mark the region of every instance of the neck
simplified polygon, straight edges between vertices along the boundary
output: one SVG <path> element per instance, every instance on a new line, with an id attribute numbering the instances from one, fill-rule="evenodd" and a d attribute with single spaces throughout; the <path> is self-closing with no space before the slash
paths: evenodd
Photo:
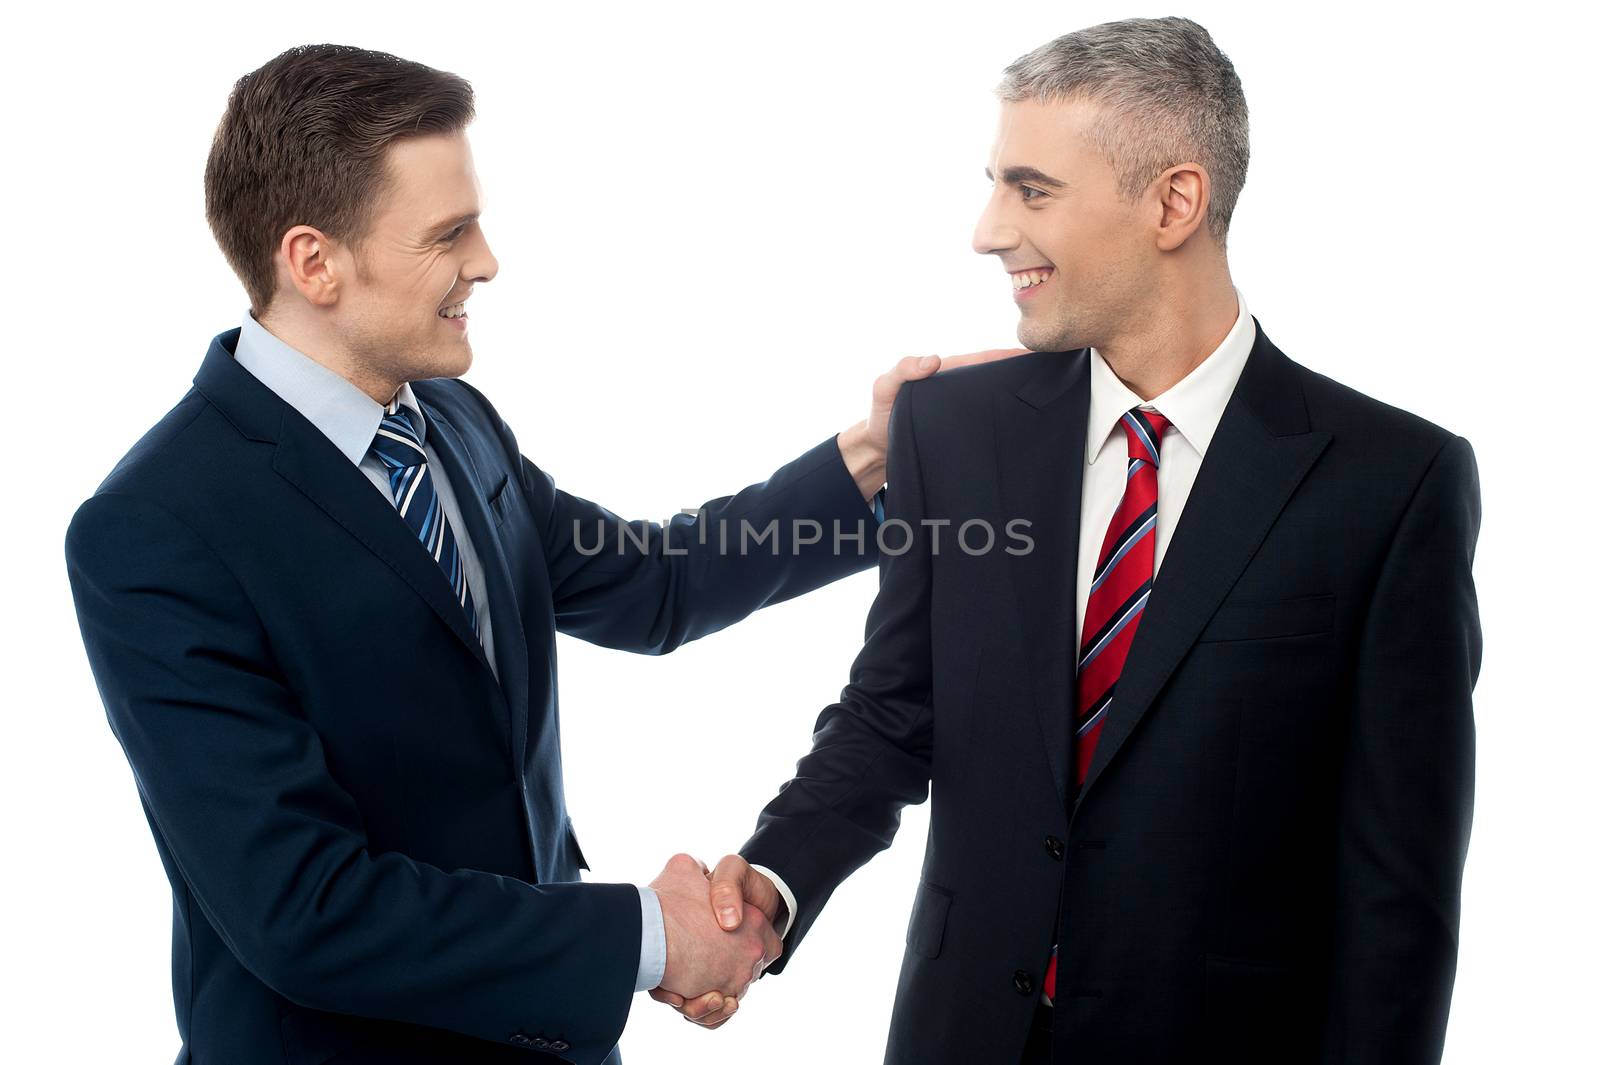
<path id="1" fill-rule="evenodd" d="M 1236 321 L 1240 307 L 1226 265 L 1220 271 L 1193 278 L 1178 277 L 1159 287 L 1146 306 L 1124 318 L 1131 326 L 1104 344 L 1094 346 L 1117 376 L 1142 399 L 1147 401 L 1165 392 L 1197 367 L 1219 346 Z"/>
<path id="2" fill-rule="evenodd" d="M 255 317 L 260 325 L 286 344 L 344 378 L 380 405 L 386 405 L 394 399 L 404 381 L 397 381 L 363 361 L 356 353 L 316 322 L 307 320 L 302 316 L 280 310 L 275 306 L 264 315 Z"/>

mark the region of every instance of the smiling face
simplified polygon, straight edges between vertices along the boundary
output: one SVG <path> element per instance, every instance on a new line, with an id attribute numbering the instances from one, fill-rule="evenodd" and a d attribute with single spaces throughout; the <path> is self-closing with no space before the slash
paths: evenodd
<path id="1" fill-rule="evenodd" d="M 1152 235 L 1161 210 L 1148 195 L 1131 204 L 1119 197 L 1113 168 L 1088 136 L 1100 106 L 1079 98 L 1047 103 L 1034 99 L 1002 102 L 999 128 L 987 169 L 995 188 L 976 228 L 972 246 L 980 253 L 997 255 L 1009 276 L 1020 315 L 1018 341 L 1036 351 L 1058 351 L 1090 346 L 1104 347 L 1151 302 L 1157 289 L 1157 250 Z"/>
<path id="2" fill-rule="evenodd" d="M 342 248 L 335 254 L 343 260 L 338 295 L 330 308 L 329 326 L 339 335 L 353 369 L 366 378 L 396 382 L 462 375 L 472 364 L 465 303 L 476 283 L 492 280 L 499 268 L 479 226 L 480 192 L 469 145 L 463 133 L 409 137 L 392 144 L 387 153 L 389 183 L 358 250 Z"/>

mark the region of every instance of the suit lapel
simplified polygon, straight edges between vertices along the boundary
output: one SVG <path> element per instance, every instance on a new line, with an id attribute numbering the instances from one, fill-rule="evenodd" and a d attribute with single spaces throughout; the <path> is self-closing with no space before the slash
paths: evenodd
<path id="1" fill-rule="evenodd" d="M 366 477 L 315 428 L 286 404 L 273 469 L 394 570 L 433 610 L 484 668 L 489 669 L 487 658 L 451 588 L 444 571 Z"/>
<path id="2" fill-rule="evenodd" d="M 1256 552 L 1285 504 L 1332 438 L 1328 432 L 1312 432 L 1294 365 L 1268 340 L 1257 322 L 1256 340 L 1200 468 L 1153 585 L 1085 779 L 1079 803 L 1121 749 L 1166 682 Z"/>
<path id="3" fill-rule="evenodd" d="M 997 448 L 997 475 L 1006 522 L 1020 517 L 1031 522 L 1032 552 L 1011 557 L 1009 568 L 1020 615 L 1019 630 L 1029 676 L 1034 679 L 1036 717 L 1054 781 L 1064 806 L 1067 802 L 1070 725 L 1074 714 L 1073 649 L 1076 645 L 1075 587 L 1084 444 L 1089 404 L 1088 352 L 1082 351 L 1035 355 L 1039 367 L 1016 393 L 1000 393 L 995 397 L 994 418 Z"/>
<path id="4" fill-rule="evenodd" d="M 384 562 L 426 602 L 483 668 L 489 669 L 488 660 L 442 570 L 365 476 L 309 421 L 233 360 L 240 330 L 236 328 L 215 336 L 194 382 L 196 386 L 247 439 L 276 444 L 271 467 Z M 455 470 L 450 470 L 453 485 L 459 484 Z M 457 489 L 458 498 L 470 494 Z"/>
<path id="5" fill-rule="evenodd" d="M 491 520 L 487 503 L 489 493 L 479 477 L 459 431 L 437 410 L 422 401 L 429 423 L 428 443 L 437 453 L 451 485 L 474 549 L 482 565 L 492 621 L 492 636 L 501 687 L 511 707 L 513 743 L 517 765 L 521 765 L 526 742 L 528 713 L 528 655 L 520 608 L 511 592 L 514 587 L 495 523 Z M 495 488 L 504 490 L 504 479 Z"/>

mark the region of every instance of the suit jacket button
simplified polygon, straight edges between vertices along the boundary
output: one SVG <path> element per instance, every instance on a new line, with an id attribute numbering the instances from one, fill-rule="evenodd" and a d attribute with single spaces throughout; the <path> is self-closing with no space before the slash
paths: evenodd
<path id="1" fill-rule="evenodd" d="M 1033 993 L 1033 981 L 1031 976 L 1027 971 L 1017 970 L 1013 975 L 1013 985 L 1017 993 L 1025 996 Z"/>
<path id="2" fill-rule="evenodd" d="M 1044 842 L 1045 849 L 1053 859 L 1059 861 L 1063 860 L 1064 852 L 1064 845 L 1062 841 L 1056 837 L 1052 836 L 1046 836 Z"/>
<path id="3" fill-rule="evenodd" d="M 536 1049 L 542 1050 L 549 1049 L 550 1045 L 548 1041 L 541 1037 L 537 1037 L 532 1040 L 532 1046 Z"/>
<path id="4" fill-rule="evenodd" d="M 528 1036 L 521 1032 L 515 1032 L 509 1036 L 509 1041 L 516 1045 L 525 1046 L 531 1042 Z"/>
<path id="5" fill-rule="evenodd" d="M 562 1040 L 557 1039 L 549 1044 L 548 1049 L 556 1053 L 564 1053 L 570 1049 L 570 1044 Z"/>

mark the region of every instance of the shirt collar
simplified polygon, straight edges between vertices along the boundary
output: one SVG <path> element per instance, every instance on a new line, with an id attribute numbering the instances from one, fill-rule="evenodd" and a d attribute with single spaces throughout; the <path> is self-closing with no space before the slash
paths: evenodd
<path id="1" fill-rule="evenodd" d="M 371 447 L 386 409 L 341 375 L 280 340 L 258 322 L 247 309 L 234 355 L 235 361 L 296 410 L 335 445 L 352 463 L 359 465 Z M 396 396 L 400 403 L 417 413 L 419 442 L 426 443 L 426 421 L 409 383 L 403 383 Z"/>
<path id="2" fill-rule="evenodd" d="M 1219 346 L 1188 374 L 1158 396 L 1146 402 L 1123 383 L 1096 349 L 1090 348 L 1090 408 L 1085 449 L 1091 464 L 1109 451 L 1106 446 L 1124 413 L 1135 406 L 1157 410 L 1170 421 L 1172 429 L 1184 436 L 1203 458 L 1254 343 L 1256 330 L 1242 294 L 1235 287 L 1238 309 L 1234 324 Z M 1118 448 L 1115 453 L 1120 457 L 1126 452 Z"/>

